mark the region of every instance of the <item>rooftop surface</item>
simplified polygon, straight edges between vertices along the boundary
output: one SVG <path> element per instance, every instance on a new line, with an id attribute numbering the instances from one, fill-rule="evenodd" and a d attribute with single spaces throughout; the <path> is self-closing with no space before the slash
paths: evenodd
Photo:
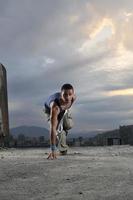
<path id="1" fill-rule="evenodd" d="M 0 150 L 0 194 L 1 200 L 7 200 L 11 199 L 16 200 L 45 200 L 43 199 L 52 200 L 79 200 L 83 199 L 90 200 L 127 200 L 132 200 L 133 196 L 133 147 L 128 145 L 122 146 L 93 147 L 77 148 L 79 147 L 69 149 L 68 155 L 64 156 L 60 156 L 55 160 L 47 160 L 49 149 L 16 149 Z"/>

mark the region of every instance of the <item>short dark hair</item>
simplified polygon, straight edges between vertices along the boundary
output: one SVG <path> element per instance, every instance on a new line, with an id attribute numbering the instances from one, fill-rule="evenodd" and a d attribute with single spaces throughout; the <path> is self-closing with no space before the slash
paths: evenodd
<path id="1" fill-rule="evenodd" d="M 65 84 L 61 87 L 61 91 L 70 89 L 74 90 L 73 86 L 70 84 L 67 83 Z"/>

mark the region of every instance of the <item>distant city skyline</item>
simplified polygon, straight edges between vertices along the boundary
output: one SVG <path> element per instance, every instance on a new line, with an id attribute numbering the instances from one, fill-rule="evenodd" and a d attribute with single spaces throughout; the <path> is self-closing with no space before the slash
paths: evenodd
<path id="1" fill-rule="evenodd" d="M 107 0 L 75 0 L 71 1 L 59 0 L 52 1 L 44 0 L 37 0 L 21 1 L 17 0 L 9 1 L 4 1 L 0 0 L 0 25 L 1 29 L 0 38 L 0 52 L 1 58 L 0 62 L 6 67 L 7 72 L 9 115 L 10 128 L 24 125 L 35 126 L 48 127 L 42 111 L 44 102 L 48 96 L 55 92 L 60 91 L 61 86 L 65 83 L 70 83 L 74 86 L 77 99 L 72 108 L 72 113 L 75 125 L 72 132 L 100 130 L 103 131 L 117 129 L 121 125 L 133 124 L 133 103 L 132 99 L 133 95 L 133 72 L 132 68 L 133 58 L 133 42 L 132 38 L 133 26 L 133 2 L 130 0 L 119 0 L 115 1 Z"/>

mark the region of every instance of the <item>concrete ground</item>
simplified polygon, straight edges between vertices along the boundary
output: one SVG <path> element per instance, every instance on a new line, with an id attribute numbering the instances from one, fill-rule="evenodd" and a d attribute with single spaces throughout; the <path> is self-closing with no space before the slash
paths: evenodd
<path id="1" fill-rule="evenodd" d="M 127 145 L 125 146 L 96 147 L 74 148 L 70 148 L 68 155 L 64 156 L 60 156 L 57 160 L 47 160 L 48 149 L 28 149 L 22 150 L 16 149 L 0 150 L 0 200 L 48 200 L 82 200 L 80 199 L 89 200 L 133 200 L 133 147 Z"/>

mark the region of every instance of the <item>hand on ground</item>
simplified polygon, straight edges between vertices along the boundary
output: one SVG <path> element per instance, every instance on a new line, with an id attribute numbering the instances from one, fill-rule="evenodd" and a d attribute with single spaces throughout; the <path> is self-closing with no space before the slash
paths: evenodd
<path id="1" fill-rule="evenodd" d="M 57 159 L 57 155 L 56 151 L 51 151 L 53 152 L 50 152 L 47 158 L 48 159 L 52 159 L 50 160 Z"/>

